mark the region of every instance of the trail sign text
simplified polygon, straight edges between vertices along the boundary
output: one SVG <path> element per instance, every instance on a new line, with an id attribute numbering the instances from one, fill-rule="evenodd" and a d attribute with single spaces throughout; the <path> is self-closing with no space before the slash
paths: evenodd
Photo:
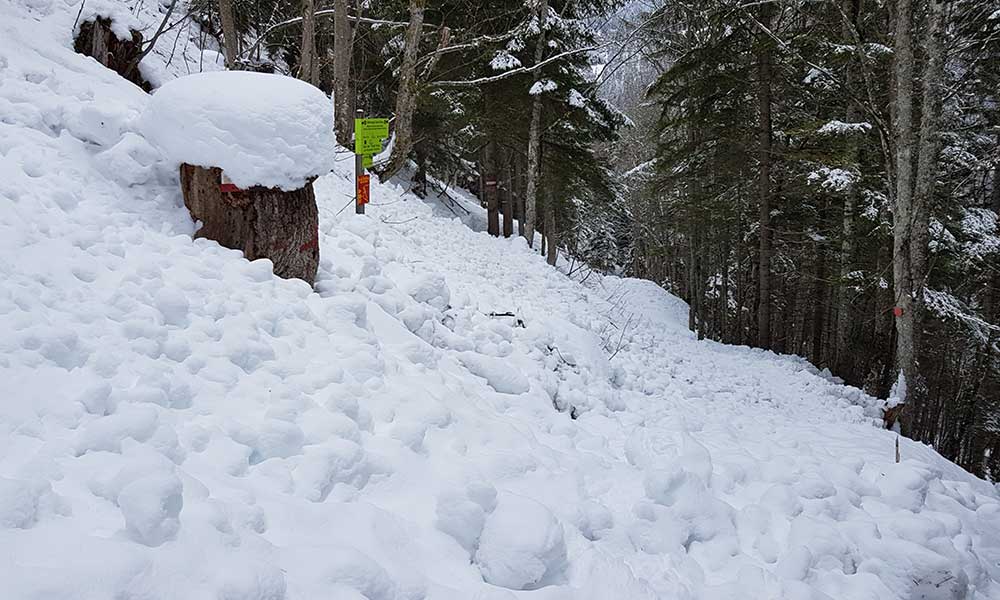
<path id="1" fill-rule="evenodd" d="M 355 154 L 372 155 L 380 153 L 382 150 L 381 141 L 389 136 L 389 131 L 388 119 L 380 118 L 364 118 L 360 119 L 355 119 Z"/>

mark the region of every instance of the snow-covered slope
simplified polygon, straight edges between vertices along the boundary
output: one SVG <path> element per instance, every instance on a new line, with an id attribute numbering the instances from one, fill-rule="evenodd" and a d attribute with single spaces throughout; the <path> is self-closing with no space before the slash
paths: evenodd
<path id="1" fill-rule="evenodd" d="M 0 543 L 2 598 L 305 600 L 321 598 L 383 600 L 827 598 L 842 599 L 1000 599 L 1000 496 L 923 445 L 901 441 L 902 463 L 894 463 L 896 437 L 874 426 L 875 400 L 826 379 L 803 361 L 695 340 L 686 329 L 684 304 L 647 282 L 593 276 L 582 286 L 544 264 L 519 240 L 495 239 L 472 229 L 436 201 L 420 201 L 395 184 L 375 186 L 367 216 L 353 215 L 349 156 L 341 156 L 334 173 L 316 182 L 321 215 L 321 268 L 316 288 L 272 277 L 269 264 L 191 237 L 194 227 L 182 205 L 175 173 L 134 129 L 148 96 L 69 48 L 76 6 L 38 0 L 31 9 L 0 0 Z"/>

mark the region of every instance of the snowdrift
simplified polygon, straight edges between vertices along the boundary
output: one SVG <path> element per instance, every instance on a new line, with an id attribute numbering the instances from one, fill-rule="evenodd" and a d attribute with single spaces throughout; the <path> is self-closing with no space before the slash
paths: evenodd
<path id="1" fill-rule="evenodd" d="M 4 598 L 303 600 L 319 598 L 393 600 L 826 599 L 1000 599 L 1000 499 L 994 486 L 970 476 L 925 446 L 903 440 L 897 465 L 894 435 L 876 427 L 877 401 L 828 379 L 801 360 L 695 340 L 685 328 L 684 304 L 646 281 L 591 277 L 586 288 L 549 267 L 520 240 L 493 239 L 434 200 L 424 204 L 396 184 L 374 186 L 367 216 L 352 214 L 350 159 L 315 184 L 321 213 L 321 266 L 316 286 L 274 278 L 268 261 L 246 262 L 239 253 L 190 236 L 194 229 L 180 198 L 175 168 L 138 131 L 150 96 L 69 48 L 77 3 L 0 0 L 0 517 L 0 579 Z"/>

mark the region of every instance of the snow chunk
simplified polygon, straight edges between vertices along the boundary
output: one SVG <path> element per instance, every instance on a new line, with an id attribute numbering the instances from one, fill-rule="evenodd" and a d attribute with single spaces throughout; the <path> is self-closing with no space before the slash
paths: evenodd
<path id="1" fill-rule="evenodd" d="M 541 80 L 535 82 L 529 90 L 529 95 L 535 96 L 558 89 L 558 85 L 552 80 Z"/>
<path id="2" fill-rule="evenodd" d="M 575 89 L 571 89 L 569 93 L 568 100 L 569 105 L 573 107 L 580 108 L 585 107 L 587 102 L 585 97 L 580 92 Z"/>
<path id="3" fill-rule="evenodd" d="M 0 529 L 21 528 L 28 528 L 34 525 L 38 519 L 39 507 L 52 493 L 50 485 L 40 480 L 30 481 L 17 480 L 0 477 Z"/>
<path id="4" fill-rule="evenodd" d="M 523 66 L 520 60 L 505 50 L 502 50 L 497 52 L 490 64 L 491 69 L 495 71 L 506 71 Z"/>
<path id="5" fill-rule="evenodd" d="M 335 149 L 330 99 L 319 89 L 294 78 L 264 73 L 226 71 L 191 75 L 167 83 L 154 94 L 140 119 L 139 127 L 148 140 L 175 166 L 185 163 L 206 167 L 221 167 L 237 187 L 248 188 L 256 185 L 291 190 L 301 188 L 310 178 L 325 174 L 332 169 Z"/>
<path id="6" fill-rule="evenodd" d="M 474 483 L 469 485 L 464 494 L 453 491 L 446 492 L 438 496 L 436 510 L 436 527 L 452 537 L 471 554 L 476 550 L 484 527 L 487 515 L 495 509 L 497 493 L 493 485 Z"/>
<path id="7" fill-rule="evenodd" d="M 407 291 L 412 298 L 418 302 L 425 303 L 441 310 L 447 309 L 450 302 L 450 291 L 443 275 L 435 273 L 421 275 L 412 280 L 407 287 Z"/>
<path id="8" fill-rule="evenodd" d="M 506 361 L 469 351 L 459 353 L 459 358 L 463 365 L 474 374 L 487 380 L 487 384 L 499 393 L 520 394 L 530 391 L 530 383 L 527 378 L 513 367 Z"/>
<path id="9" fill-rule="evenodd" d="M 179 514 L 183 505 L 181 480 L 174 474 L 169 472 L 160 472 L 138 479 L 125 486 L 117 498 L 117 502 L 123 514 L 128 534 L 135 541 L 148 546 L 158 546 L 173 538 L 180 529 Z"/>
<path id="10" fill-rule="evenodd" d="M 501 494 L 497 507 L 487 519 L 475 558 L 485 581 L 494 585 L 516 590 L 534 589 L 558 582 L 566 566 L 566 548 L 562 526 L 545 506 L 531 499 L 512 494 Z"/>
<path id="11" fill-rule="evenodd" d="M 820 169 L 809 174 L 807 178 L 810 183 L 817 184 L 825 190 L 833 192 L 846 192 L 853 186 L 857 179 L 857 174 L 849 170 L 838 168 L 821 167 Z"/>
<path id="12" fill-rule="evenodd" d="M 843 136 L 855 134 L 864 134 L 870 131 L 872 127 L 870 123 L 864 122 L 848 123 L 837 120 L 832 120 L 819 128 L 817 132 L 821 135 Z"/>

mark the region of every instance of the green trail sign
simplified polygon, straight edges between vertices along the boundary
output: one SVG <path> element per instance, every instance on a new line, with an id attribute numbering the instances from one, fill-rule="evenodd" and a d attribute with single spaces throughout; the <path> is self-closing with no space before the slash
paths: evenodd
<path id="1" fill-rule="evenodd" d="M 381 141 L 389 136 L 389 128 L 388 119 L 382 118 L 364 118 L 360 119 L 355 119 L 355 154 L 372 155 L 382 152 Z"/>

